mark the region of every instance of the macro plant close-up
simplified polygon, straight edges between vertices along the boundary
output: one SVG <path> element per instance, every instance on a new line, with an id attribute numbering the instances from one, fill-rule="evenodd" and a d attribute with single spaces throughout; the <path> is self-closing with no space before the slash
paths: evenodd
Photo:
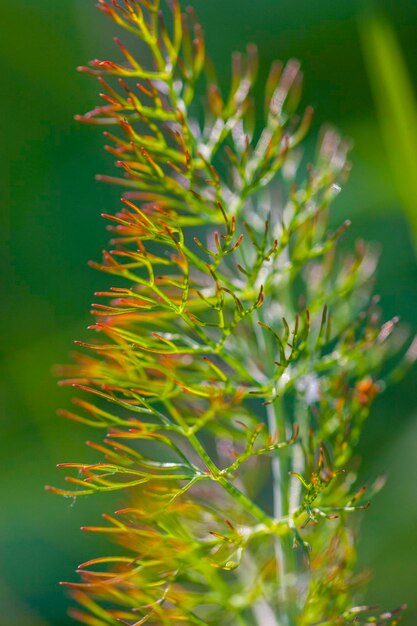
<path id="1" fill-rule="evenodd" d="M 385 249 L 365 241 L 373 232 L 353 226 L 359 211 L 341 203 L 345 185 L 349 188 L 355 148 L 350 138 L 316 113 L 304 95 L 303 59 L 266 60 L 258 51 L 255 35 L 247 28 L 250 44 L 218 62 L 213 35 L 206 38 L 199 2 L 192 8 L 177 0 L 99 0 L 93 28 L 114 39 L 113 56 L 91 60 L 71 82 L 90 81 L 100 97 L 86 112 L 75 116 L 78 133 L 84 125 L 93 156 L 103 133 L 106 158 L 99 160 L 100 203 L 109 236 L 101 240 L 104 251 L 88 244 L 94 296 L 87 333 L 74 315 L 70 330 L 78 339 L 68 363 L 54 367 L 60 392 L 52 398 L 62 405 L 54 432 L 42 425 L 49 461 L 56 459 L 62 478 L 48 466 L 41 521 L 65 508 L 67 517 L 57 538 L 55 570 L 69 621 L 22 608 L 6 623 L 32 626 L 79 623 L 89 626 L 190 625 L 282 626 L 411 625 L 415 608 L 410 586 L 378 594 L 379 574 L 365 548 L 384 534 L 380 526 L 406 519 L 405 551 L 415 555 L 415 506 L 406 504 L 397 487 L 388 499 L 392 457 L 379 430 L 395 433 L 402 416 L 412 411 L 417 342 L 412 314 L 403 323 L 400 297 L 384 302 Z M 401 200 L 409 257 L 415 278 L 416 213 L 413 198 L 417 117 L 411 84 L 394 33 L 385 17 L 368 6 L 355 18 L 381 131 Z M 401 451 L 398 458 L 401 485 L 412 499 L 415 456 Z M 77 161 L 84 158 L 80 152 L 65 165 L 73 179 L 66 196 L 77 198 Z M 395 546 L 380 549 L 389 564 L 386 590 L 395 576 Z M 0 575 L 0 589 L 10 608 L 15 600 Z M 362 206 L 364 182 L 348 200 Z M 60 341 L 53 358 L 65 362 L 65 341 Z M 83 544 L 72 543 L 78 520 L 82 524 Z M 398 569 L 409 582 L 414 577 L 398 556 Z M 383 463 L 368 463 L 373 448 L 380 450 Z M 415 283 L 405 288 L 411 311 Z M 99 210 L 91 196 L 83 212 Z M 392 390 L 411 399 L 403 405 Z M 78 246 L 74 231 L 69 246 Z"/>

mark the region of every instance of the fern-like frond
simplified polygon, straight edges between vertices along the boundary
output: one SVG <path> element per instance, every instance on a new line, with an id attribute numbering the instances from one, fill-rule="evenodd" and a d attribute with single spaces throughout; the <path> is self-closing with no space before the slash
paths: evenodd
<path id="1" fill-rule="evenodd" d="M 122 175 L 98 177 L 126 188 L 118 214 L 105 216 L 112 234 L 111 247 L 93 267 L 111 275 L 116 285 L 96 294 L 91 338 L 72 364 L 61 369 L 64 382 L 81 391 L 72 411 L 62 410 L 62 416 L 106 431 L 103 443 L 89 443 L 97 453 L 97 463 L 64 463 L 61 467 L 71 471 L 68 488 L 49 488 L 67 497 L 126 489 L 126 508 L 106 518 L 104 526 L 84 529 L 105 534 L 121 545 L 121 556 L 94 559 L 79 567 L 80 582 L 67 583 L 81 607 L 73 611 L 74 617 L 88 626 L 153 624 L 338 625 L 353 623 L 397 624 L 396 612 L 370 618 L 367 606 L 352 608 L 359 579 L 354 575 L 355 553 L 348 513 L 368 507 L 363 488 L 358 490 L 351 457 L 373 400 L 382 390 L 389 374 L 386 364 L 402 342 L 392 339 L 397 319 L 381 324 L 375 301 L 369 294 L 375 259 L 361 241 L 352 254 L 342 254 L 337 243 L 349 225 L 348 220 L 333 232 L 329 227 L 329 207 L 348 171 L 348 146 L 331 128 L 325 131 L 319 143 L 316 162 L 302 175 L 296 148 L 309 128 L 311 108 L 298 115 L 302 78 L 298 62 L 274 63 L 264 89 L 265 113 L 262 129 L 255 126 L 253 93 L 258 69 L 255 46 L 233 57 L 230 93 L 222 95 L 206 53 L 202 30 L 192 10 L 182 14 L 177 0 L 162 9 L 158 0 L 99 1 L 99 8 L 126 31 L 129 47 L 117 39 L 121 62 L 94 60 L 84 71 L 99 77 L 104 103 L 79 120 L 115 129 L 105 134 Z M 272 180 L 276 194 L 264 189 Z"/>

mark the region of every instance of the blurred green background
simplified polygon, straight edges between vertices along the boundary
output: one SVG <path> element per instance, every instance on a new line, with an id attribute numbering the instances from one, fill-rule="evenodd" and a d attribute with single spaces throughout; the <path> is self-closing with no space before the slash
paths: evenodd
<path id="1" fill-rule="evenodd" d="M 75 73 L 74 67 L 90 59 L 113 55 L 114 25 L 94 9 L 94 0 L 2 0 L 0 11 L 0 58 L 1 68 L 0 129 L 1 264 L 3 292 L 0 309 L 1 328 L 3 332 L 0 400 L 2 412 L 1 460 L 2 510 L 0 521 L 0 623 L 6 626 L 62 626 L 72 623 L 66 616 L 67 599 L 56 581 L 72 579 L 75 566 L 100 551 L 99 540 L 77 531 L 81 523 L 96 523 L 101 510 L 112 511 L 115 503 L 101 496 L 74 503 L 43 492 L 44 483 L 57 483 L 61 478 L 54 466 L 59 461 L 85 459 L 83 441 L 92 434 L 55 416 L 55 410 L 67 401 L 66 393 L 58 388 L 51 374 L 52 364 L 65 361 L 73 340 L 85 337 L 92 292 L 107 285 L 107 280 L 86 267 L 88 258 L 98 258 L 107 236 L 99 212 L 115 209 L 118 191 L 94 182 L 94 173 L 110 171 L 110 159 L 102 150 L 102 138 L 97 130 L 76 124 L 71 117 L 96 105 L 98 88 L 93 80 Z M 417 317 L 417 270 L 410 231 L 402 206 L 404 195 L 391 165 L 402 160 L 394 127 L 390 142 L 382 136 L 364 60 L 358 26 L 365 4 L 347 0 L 193 0 L 206 31 L 208 45 L 223 81 L 227 81 L 230 51 L 243 48 L 247 40 L 258 42 L 263 75 L 272 59 L 296 57 L 302 60 L 306 78 L 304 102 L 316 107 L 314 134 L 322 123 L 329 120 L 354 141 L 353 174 L 337 204 L 336 220 L 353 219 L 351 238 L 360 235 L 381 245 L 382 253 L 376 288 L 381 296 L 385 319 L 398 313 L 406 324 L 415 329 Z M 361 444 L 364 452 L 363 476 L 372 478 L 386 471 L 389 481 L 364 518 L 360 561 L 373 569 L 375 576 L 366 593 L 366 601 L 393 607 L 407 600 L 411 608 L 404 624 L 416 624 L 417 607 L 417 431 L 415 383 L 411 372 L 395 389 L 391 389 L 376 404 Z M 417 78 L 417 3 L 413 0 L 381 0 L 378 4 L 397 33 L 412 82 Z M 366 26 L 362 33 L 366 45 Z"/>

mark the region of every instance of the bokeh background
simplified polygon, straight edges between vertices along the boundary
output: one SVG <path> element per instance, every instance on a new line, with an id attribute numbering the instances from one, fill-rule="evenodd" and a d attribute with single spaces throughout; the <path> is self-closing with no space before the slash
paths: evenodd
<path id="1" fill-rule="evenodd" d="M 107 236 L 99 212 L 115 209 L 118 191 L 95 182 L 93 174 L 110 170 L 110 160 L 102 150 L 102 138 L 96 128 L 80 126 L 71 118 L 96 104 L 98 87 L 92 79 L 75 73 L 74 67 L 92 58 L 113 55 L 114 25 L 95 9 L 93 0 L 2 0 L 0 8 L 0 116 L 1 280 L 0 321 L 2 333 L 0 458 L 1 500 L 0 529 L 0 623 L 6 626 L 63 626 L 72 623 L 66 615 L 67 600 L 57 581 L 70 579 L 77 564 L 101 551 L 99 540 L 78 531 L 81 523 L 96 524 L 100 510 L 112 511 L 113 503 L 106 496 L 73 502 L 45 493 L 43 485 L 60 482 L 56 462 L 84 458 L 83 441 L 91 435 L 81 427 L 56 417 L 56 408 L 67 402 L 66 393 L 57 387 L 51 372 L 54 363 L 65 361 L 73 340 L 85 338 L 92 292 L 107 285 L 105 280 L 86 267 L 88 258 L 98 258 Z M 404 156 L 394 126 L 390 141 L 378 112 L 381 108 L 373 97 L 363 52 L 367 45 L 367 27 L 363 28 L 364 3 L 346 0 L 192 0 L 205 27 L 208 45 L 222 80 L 227 81 L 230 52 L 251 40 L 259 45 L 262 75 L 273 58 L 297 57 L 302 61 L 306 76 L 304 102 L 316 106 L 313 137 L 323 122 L 330 121 L 354 141 L 352 176 L 336 206 L 335 220 L 353 219 L 351 238 L 360 235 L 381 245 L 382 253 L 376 287 L 386 319 L 396 314 L 415 332 L 417 317 L 417 272 L 410 225 L 405 216 L 404 187 L 417 185 L 417 179 L 401 182 L 394 169 Z M 364 453 L 363 476 L 373 478 L 386 471 L 389 483 L 364 516 L 360 562 L 372 568 L 375 575 L 366 593 L 366 601 L 393 607 L 407 600 L 411 608 L 404 624 L 417 623 L 417 436 L 415 371 L 377 401 L 361 443 Z M 413 0 L 379 0 L 378 5 L 397 34 L 411 83 L 417 82 L 417 3 Z"/>

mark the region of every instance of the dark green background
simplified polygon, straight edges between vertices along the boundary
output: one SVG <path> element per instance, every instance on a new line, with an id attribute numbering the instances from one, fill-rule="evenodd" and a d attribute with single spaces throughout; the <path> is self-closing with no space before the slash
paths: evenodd
<path id="1" fill-rule="evenodd" d="M 0 128 L 1 266 L 3 294 L 0 303 L 3 356 L 1 367 L 1 418 L 0 623 L 6 626 L 69 625 L 66 613 L 67 599 L 56 581 L 70 579 L 77 564 L 103 550 L 96 539 L 77 531 L 82 523 L 96 523 L 99 510 L 111 511 L 115 504 L 104 496 L 74 503 L 43 492 L 43 484 L 60 482 L 56 462 L 86 458 L 82 442 L 92 434 L 55 416 L 56 408 L 67 401 L 67 394 L 57 387 L 51 375 L 52 364 L 65 360 L 73 339 L 84 338 L 92 292 L 107 285 L 107 280 L 86 267 L 88 258 L 98 258 L 107 236 L 99 212 L 115 209 L 118 191 L 94 182 L 93 174 L 110 170 L 110 159 L 102 152 L 102 139 L 97 129 L 77 125 L 71 117 L 96 105 L 96 82 L 74 72 L 74 67 L 92 58 L 113 55 L 114 25 L 94 9 L 94 0 L 2 0 L 0 10 Z M 363 4 L 349 0 L 193 0 L 206 31 L 208 46 L 223 81 L 227 81 L 230 52 L 251 40 L 259 44 L 262 74 L 273 58 L 297 57 L 302 61 L 306 77 L 304 101 L 316 106 L 315 133 L 322 122 L 329 120 L 355 141 L 352 177 L 337 204 L 335 219 L 353 218 L 352 238 L 358 234 L 383 245 L 377 284 L 386 318 L 398 313 L 414 330 L 417 316 L 417 271 L 407 227 L 382 142 L 362 57 L 357 25 Z M 378 400 L 363 437 L 363 477 L 373 477 L 386 470 L 390 482 L 364 517 L 360 560 L 374 569 L 375 577 L 368 590 L 366 600 L 392 607 L 406 600 L 412 607 L 405 624 L 416 623 L 417 539 L 417 429 L 413 375 L 409 374 L 405 380 Z M 379 2 L 398 33 L 413 81 L 417 75 L 417 3 L 413 0 Z"/>

